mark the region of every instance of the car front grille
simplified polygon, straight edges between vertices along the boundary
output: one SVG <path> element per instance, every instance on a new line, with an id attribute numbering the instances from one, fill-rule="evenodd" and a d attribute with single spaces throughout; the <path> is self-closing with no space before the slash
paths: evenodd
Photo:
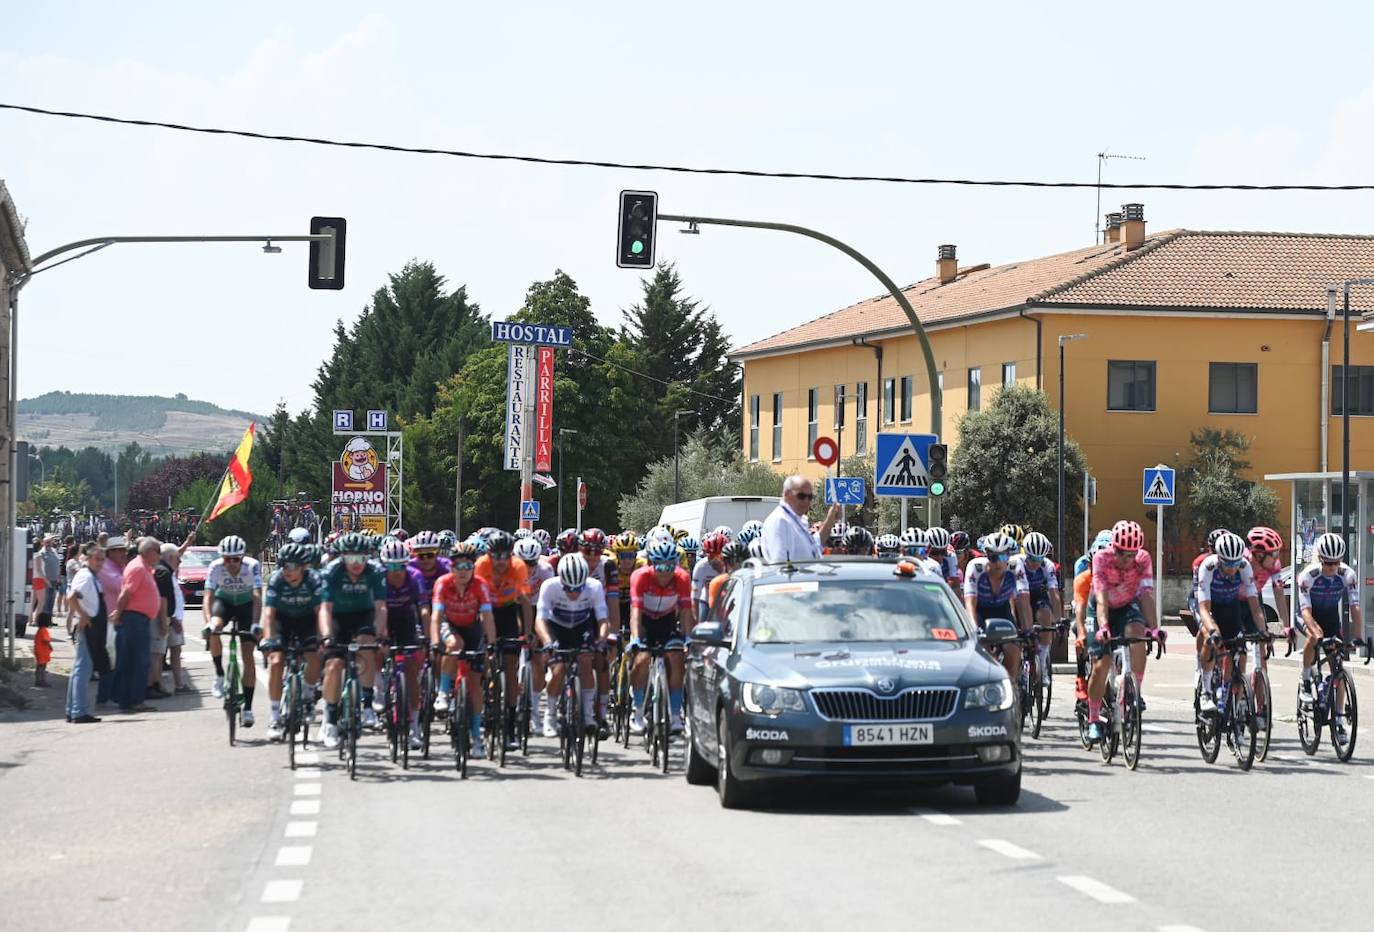
<path id="1" fill-rule="evenodd" d="M 817 747 L 796 748 L 790 761 L 792 765 L 817 770 L 872 772 L 911 770 L 928 770 L 959 769 L 979 766 L 979 759 L 971 745 L 941 745 L 935 746 Z"/>
<path id="2" fill-rule="evenodd" d="M 812 695 L 820 715 L 824 718 L 837 721 L 903 721 L 944 719 L 953 713 L 958 693 L 957 688 L 910 688 L 892 697 L 883 697 L 868 689 L 812 689 Z"/>

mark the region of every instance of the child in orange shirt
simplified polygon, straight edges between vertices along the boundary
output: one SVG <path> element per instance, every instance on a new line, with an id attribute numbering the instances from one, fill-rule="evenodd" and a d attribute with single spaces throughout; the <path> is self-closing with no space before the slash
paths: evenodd
<path id="1" fill-rule="evenodd" d="M 34 633 L 35 686 L 46 688 L 50 686 L 47 678 L 46 669 L 52 655 L 51 636 L 49 630 L 52 621 L 40 622 Z"/>

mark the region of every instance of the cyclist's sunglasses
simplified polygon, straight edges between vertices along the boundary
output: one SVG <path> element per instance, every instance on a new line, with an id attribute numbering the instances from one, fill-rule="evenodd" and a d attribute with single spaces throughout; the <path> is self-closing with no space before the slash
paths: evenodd
<path id="1" fill-rule="evenodd" d="M 397 572 L 405 570 L 407 567 L 407 563 L 403 562 L 389 562 L 385 564 L 386 570 L 390 572 Z"/>
<path id="2" fill-rule="evenodd" d="M 367 557 L 361 554 L 345 554 L 343 558 L 345 565 L 354 567 L 361 566 L 366 563 Z"/>
<path id="3" fill-rule="evenodd" d="M 1236 560 L 1221 560 L 1223 566 L 1228 569 L 1237 569 L 1243 566 L 1246 562 L 1243 558 Z"/>
<path id="4" fill-rule="evenodd" d="M 1126 549 L 1115 546 L 1114 551 L 1116 556 L 1134 557 L 1138 553 L 1138 549 Z"/>
<path id="5" fill-rule="evenodd" d="M 1008 554 L 994 553 L 988 553 L 987 558 L 990 563 L 998 563 L 1006 561 L 1008 558 Z"/>
<path id="6" fill-rule="evenodd" d="M 669 573 L 675 571 L 677 568 L 677 563 L 665 562 L 663 563 L 658 563 L 653 565 L 654 570 L 659 573 Z"/>
<path id="7" fill-rule="evenodd" d="M 241 563 L 244 557 L 238 556 L 224 556 L 223 559 L 225 563 Z"/>
<path id="8" fill-rule="evenodd" d="M 298 562 L 283 562 L 280 567 L 284 570 L 290 570 L 301 569 L 305 564 Z"/>
<path id="9" fill-rule="evenodd" d="M 562 587 L 565 592 L 571 594 L 575 594 L 579 593 L 584 589 L 584 585 L 573 586 L 569 586 L 563 583 Z"/>
<path id="10" fill-rule="evenodd" d="M 454 571 L 470 571 L 474 569 L 475 563 L 471 561 L 456 561 L 451 564 Z"/>
<path id="11" fill-rule="evenodd" d="M 436 559 L 438 555 L 437 550 L 415 550 L 415 556 L 419 559 L 423 560 L 428 559 Z"/>
<path id="12" fill-rule="evenodd" d="M 1320 561 L 1323 566 L 1338 566 L 1343 562 L 1340 560 L 1327 560 L 1323 559 Z"/>

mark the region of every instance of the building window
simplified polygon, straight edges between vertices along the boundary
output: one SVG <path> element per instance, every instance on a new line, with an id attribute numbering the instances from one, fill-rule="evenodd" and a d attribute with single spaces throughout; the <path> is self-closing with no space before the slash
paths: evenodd
<path id="1" fill-rule="evenodd" d="M 1350 414 L 1356 416 L 1367 416 L 1374 415 L 1374 366 L 1351 366 L 1349 391 L 1351 401 Z M 1343 366 L 1333 366 L 1331 411 L 1333 415 L 1342 414 L 1344 397 Z"/>
<path id="2" fill-rule="evenodd" d="M 1257 413 L 1257 363 L 1211 363 L 1209 381 L 1209 413 L 1222 414 Z"/>
<path id="3" fill-rule="evenodd" d="M 760 396 L 755 394 L 750 396 L 749 405 L 749 461 L 757 461 L 759 457 Z"/>
<path id="4" fill-rule="evenodd" d="M 818 416 L 819 410 L 818 389 L 810 388 L 807 395 L 808 426 L 806 455 L 809 460 L 814 459 L 813 449 L 818 436 Z"/>
<path id="5" fill-rule="evenodd" d="M 776 462 L 782 460 L 782 443 L 783 439 L 782 428 L 783 406 L 783 393 L 774 393 L 773 398 L 772 441 L 772 459 Z"/>
<path id="6" fill-rule="evenodd" d="M 1155 411 L 1155 361 L 1130 361 L 1108 360 L 1108 411 Z"/>
<path id="7" fill-rule="evenodd" d="M 836 429 L 839 430 L 846 426 L 844 404 L 846 389 L 846 385 L 840 384 L 834 386 L 834 420 Z"/>
<path id="8" fill-rule="evenodd" d="M 967 411 L 980 411 L 981 399 L 981 367 L 971 367 L 968 371 L 967 400 Z"/>
<path id="9" fill-rule="evenodd" d="M 1017 366 L 1015 362 L 1002 363 L 1002 387 L 1009 388 L 1016 384 L 1017 372 Z"/>
<path id="10" fill-rule="evenodd" d="M 867 414 L 868 394 L 868 382 L 856 383 L 855 404 L 856 417 L 855 424 L 855 449 L 856 455 L 864 455 L 867 451 L 867 438 L 868 418 Z"/>
<path id="11" fill-rule="evenodd" d="M 895 379 L 889 378 L 884 380 L 883 387 L 883 415 L 882 419 L 885 424 L 889 424 L 894 421 L 895 407 Z"/>
<path id="12" fill-rule="evenodd" d="M 912 415 L 912 377 L 905 376 L 901 378 L 901 409 L 900 413 L 902 422 L 910 422 Z"/>

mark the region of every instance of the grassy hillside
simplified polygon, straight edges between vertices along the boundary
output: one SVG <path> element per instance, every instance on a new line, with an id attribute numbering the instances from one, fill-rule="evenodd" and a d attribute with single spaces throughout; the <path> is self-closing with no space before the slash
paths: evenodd
<path id="1" fill-rule="evenodd" d="M 266 419 L 250 412 L 221 408 L 208 402 L 191 400 L 180 394 L 175 397 L 115 395 L 55 392 L 18 402 L 18 437 L 32 443 L 76 449 L 87 446 L 114 450 L 135 441 L 156 456 L 211 451 L 218 452 L 232 448 L 248 423 L 255 420 L 261 423 Z"/>

